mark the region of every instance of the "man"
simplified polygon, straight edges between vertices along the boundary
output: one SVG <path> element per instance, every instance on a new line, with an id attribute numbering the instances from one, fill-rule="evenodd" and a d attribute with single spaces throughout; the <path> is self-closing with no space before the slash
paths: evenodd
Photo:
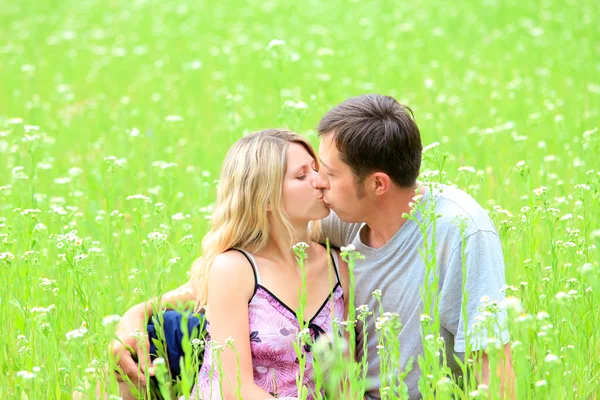
<path id="1" fill-rule="evenodd" d="M 419 227 L 428 220 L 419 210 L 413 213 L 414 219 L 404 218 L 412 210 L 416 192 L 423 207 L 430 205 L 438 218 L 427 229 L 427 237 L 435 238 L 437 263 L 440 334 L 446 345 L 448 366 L 455 372 L 460 372 L 453 355 L 464 358 L 465 347 L 464 327 L 466 322 L 470 333 L 480 314 L 480 299 L 485 298 L 499 303 L 504 299 L 501 289 L 505 285 L 503 256 L 498 233 L 483 208 L 471 197 L 458 189 L 444 186 L 433 188 L 417 183 L 421 162 L 422 145 L 419 130 L 409 109 L 388 96 L 369 94 L 348 99 L 327 113 L 319 123 L 321 167 L 316 185 L 324 191 L 324 200 L 334 212 L 322 222 L 322 232 L 335 247 L 352 244 L 366 259 L 357 261 L 354 272 L 356 281 L 355 306 L 366 304 L 372 311 L 380 308 L 371 293 L 381 289 L 383 311 L 398 313 L 403 327 L 399 336 L 402 368 L 406 368 L 409 359 L 414 359 L 405 380 L 411 399 L 421 398 L 418 388 L 420 373 L 417 361 L 423 350 L 421 327 L 423 315 L 431 312 L 424 309 L 421 292 L 426 276 L 426 266 L 420 251 L 423 247 L 424 236 Z M 373 320 L 367 323 L 368 376 L 371 383 L 366 394 L 367 399 L 379 399 L 379 363 L 377 335 Z M 137 349 L 137 342 L 128 332 L 145 328 L 144 312 L 150 312 L 149 306 L 143 304 L 133 307 L 121 321 L 117 334 L 123 342 Z M 486 332 L 501 342 L 504 358 L 499 372 L 507 394 L 512 395 L 512 371 L 507 331 Z M 116 340 L 111 351 L 119 358 L 119 365 L 131 378 L 137 378 L 137 366 L 123 346 Z M 482 356 L 482 375 L 478 377 L 480 383 L 488 383 L 490 374 L 487 356 L 483 351 L 486 341 L 473 340 L 469 357 Z M 165 303 L 193 299 L 189 283 L 168 294 Z M 362 358 L 364 339 L 361 328 L 357 328 L 357 359 Z M 463 265 L 466 269 L 466 315 L 463 315 Z M 498 318 L 502 323 L 506 316 L 502 311 Z"/>

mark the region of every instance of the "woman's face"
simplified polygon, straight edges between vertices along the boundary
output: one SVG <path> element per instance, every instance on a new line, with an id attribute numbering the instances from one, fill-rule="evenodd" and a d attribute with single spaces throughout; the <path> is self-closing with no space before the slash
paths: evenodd
<path id="1" fill-rule="evenodd" d="M 298 224 L 304 224 L 311 220 L 318 220 L 326 217 L 331 212 L 325 204 L 323 200 L 323 193 L 321 189 L 315 189 L 313 183 L 317 178 L 318 174 L 316 170 L 316 161 L 302 145 L 297 143 L 290 143 L 287 153 L 287 165 L 283 183 L 282 192 L 283 206 L 286 214 L 291 223 Z"/>

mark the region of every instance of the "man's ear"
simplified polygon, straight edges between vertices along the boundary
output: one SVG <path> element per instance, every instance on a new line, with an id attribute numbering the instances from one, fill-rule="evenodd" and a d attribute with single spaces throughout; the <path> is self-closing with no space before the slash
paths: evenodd
<path id="1" fill-rule="evenodd" d="M 391 188 L 392 182 L 389 176 L 382 172 L 376 172 L 371 175 L 371 179 L 373 191 L 374 195 L 380 195 L 384 194 Z"/>

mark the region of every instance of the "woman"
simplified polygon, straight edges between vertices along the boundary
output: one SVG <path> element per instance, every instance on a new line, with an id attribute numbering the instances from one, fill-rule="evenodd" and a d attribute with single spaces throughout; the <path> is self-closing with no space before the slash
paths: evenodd
<path id="1" fill-rule="evenodd" d="M 324 247 L 315 242 L 319 235 L 319 221 L 331 212 L 324 204 L 322 191 L 314 188 L 314 182 L 317 177 L 318 163 L 314 150 L 304 138 L 288 130 L 270 129 L 245 136 L 233 145 L 225 158 L 220 177 L 210 230 L 203 240 L 203 256 L 192 266 L 191 279 L 197 299 L 197 308 L 205 312 L 208 336 L 203 363 L 191 398 L 208 399 L 233 399 L 241 395 L 242 399 L 296 398 L 297 392 L 296 378 L 300 369 L 294 345 L 299 327 L 297 312 L 300 306 L 298 294 L 302 287 L 300 270 L 292 246 L 301 242 L 306 243 L 306 299 L 304 317 L 312 339 L 325 335 L 330 337 L 334 335 L 333 319 L 344 320 L 346 307 L 344 293 L 348 291 L 348 267 L 333 250 L 329 256 Z M 314 391 L 311 348 L 305 345 L 306 365 L 303 384 Z"/>
<path id="2" fill-rule="evenodd" d="M 329 256 L 325 248 L 315 242 L 319 234 L 319 224 L 314 222 L 327 216 L 330 211 L 325 205 L 322 192 L 313 187 L 318 172 L 318 161 L 313 149 L 303 137 L 289 131 L 272 129 L 252 134 L 241 139 L 229 150 L 223 165 L 211 227 L 203 242 L 203 258 L 191 269 L 198 306 L 205 309 L 209 339 L 221 345 L 232 340 L 239 357 L 237 361 L 235 352 L 225 346 L 219 356 L 223 373 L 221 383 L 213 345 L 206 347 L 204 360 L 192 398 L 232 398 L 238 393 L 237 372 L 239 362 L 242 399 L 263 399 L 275 397 L 295 397 L 297 393 L 296 376 L 300 372 L 293 344 L 299 327 L 296 311 L 299 307 L 298 293 L 302 287 L 300 269 L 292 248 L 294 243 L 307 242 L 306 288 L 307 294 L 304 315 L 313 339 L 321 334 L 334 335 L 332 319 L 344 320 L 345 313 L 344 294 L 348 289 L 348 268 L 334 252 Z M 312 356 L 308 350 L 304 384 L 313 389 Z"/>

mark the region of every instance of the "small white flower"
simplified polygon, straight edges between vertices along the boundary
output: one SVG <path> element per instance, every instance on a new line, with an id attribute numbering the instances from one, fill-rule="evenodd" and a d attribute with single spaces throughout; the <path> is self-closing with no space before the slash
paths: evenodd
<path id="1" fill-rule="evenodd" d="M 76 261 L 80 261 L 85 259 L 88 258 L 88 255 L 84 253 L 85 254 L 81 254 L 74 257 L 75 262 Z"/>
<path id="2" fill-rule="evenodd" d="M 159 243 L 167 240 L 167 235 L 161 232 L 154 231 L 154 232 L 149 233 L 147 237 L 151 242 L 155 242 Z"/>
<path id="3" fill-rule="evenodd" d="M 301 101 L 298 102 L 293 106 L 297 109 L 307 109 L 308 107 L 308 106 L 305 102 Z"/>
<path id="4" fill-rule="evenodd" d="M 170 115 L 165 118 L 165 121 L 170 122 L 178 122 L 183 121 L 183 118 L 180 116 L 174 115 Z"/>
<path id="5" fill-rule="evenodd" d="M 185 219 L 187 217 L 182 213 L 180 212 L 175 214 L 171 217 L 172 219 L 177 221 Z"/>
<path id="6" fill-rule="evenodd" d="M 366 313 L 370 310 L 369 309 L 368 305 L 362 305 L 355 309 L 360 313 Z"/>
<path id="7" fill-rule="evenodd" d="M 85 327 L 81 327 L 79 328 L 66 333 L 66 338 L 67 340 L 71 340 L 77 338 L 83 337 L 88 331 Z"/>
<path id="8" fill-rule="evenodd" d="M 310 246 L 306 243 L 304 242 L 300 242 L 293 245 L 293 249 L 305 249 L 309 247 Z"/>
<path id="9" fill-rule="evenodd" d="M 560 362 L 560 361 L 559 357 L 551 353 L 547 355 L 544 360 L 545 362 L 551 364 Z"/>
<path id="10" fill-rule="evenodd" d="M 166 363 L 165 359 L 161 357 L 157 357 L 153 362 L 154 365 L 162 365 L 166 364 Z"/>
<path id="11" fill-rule="evenodd" d="M 102 321 L 103 326 L 106 326 L 120 321 L 121 320 L 121 316 L 117 315 L 107 315 L 109 316 L 105 316 Z"/>
<path id="12" fill-rule="evenodd" d="M 517 313 L 521 313 L 523 311 L 523 307 L 520 299 L 514 296 L 508 296 L 503 302 L 503 306 L 507 309 L 513 310 L 513 311 Z"/>
<path id="13" fill-rule="evenodd" d="M 83 172 L 82 168 L 74 167 L 69 169 L 68 174 L 73 177 L 81 175 Z"/>
<path id="14" fill-rule="evenodd" d="M 268 44 L 265 49 L 266 51 L 270 51 L 272 49 L 276 47 L 280 47 L 285 45 L 287 43 L 283 40 L 279 39 L 272 39 Z"/>
<path id="15" fill-rule="evenodd" d="M 573 217 L 574 216 L 570 213 L 566 214 L 562 217 L 561 218 L 562 221 L 566 221 L 572 219 Z"/>
<path id="16" fill-rule="evenodd" d="M 426 146 L 422 149 L 422 153 L 425 153 L 439 146 L 440 144 L 440 142 L 434 142 Z"/>
<path id="17" fill-rule="evenodd" d="M 21 377 L 22 379 L 27 380 L 35 378 L 35 373 L 24 370 L 22 370 L 17 372 L 17 377 Z"/>
<path id="18" fill-rule="evenodd" d="M 533 191 L 536 196 L 540 196 L 546 192 L 547 191 L 547 187 L 546 186 L 542 186 L 540 187 L 533 190 Z"/>
<path id="19" fill-rule="evenodd" d="M 151 199 L 148 197 L 144 195 L 140 194 L 135 194 L 126 197 L 126 200 L 142 200 L 147 203 L 151 203 Z"/>
<path id="20" fill-rule="evenodd" d="M 54 181 L 57 184 L 61 185 L 69 183 L 72 180 L 71 177 L 61 177 L 54 179 Z"/>
<path id="21" fill-rule="evenodd" d="M 470 166 L 462 166 L 458 168 L 459 173 L 460 172 L 466 172 L 475 173 L 476 171 L 474 167 Z"/>
<path id="22" fill-rule="evenodd" d="M 550 317 L 548 313 L 544 311 L 541 311 L 537 313 L 536 317 L 538 320 L 542 320 L 547 319 Z"/>
<path id="23" fill-rule="evenodd" d="M 579 184 L 574 186 L 575 189 L 581 189 L 585 191 L 589 191 L 591 188 L 591 186 L 586 184 Z"/>
<path id="24" fill-rule="evenodd" d="M 341 248 L 341 252 L 351 252 L 356 250 L 355 246 L 352 244 L 347 245 L 349 246 L 342 246 Z"/>
<path id="25" fill-rule="evenodd" d="M 541 380 L 537 380 L 539 381 L 535 382 L 535 386 L 537 387 L 541 387 L 546 385 L 547 383 L 547 381 L 543 379 Z"/>

